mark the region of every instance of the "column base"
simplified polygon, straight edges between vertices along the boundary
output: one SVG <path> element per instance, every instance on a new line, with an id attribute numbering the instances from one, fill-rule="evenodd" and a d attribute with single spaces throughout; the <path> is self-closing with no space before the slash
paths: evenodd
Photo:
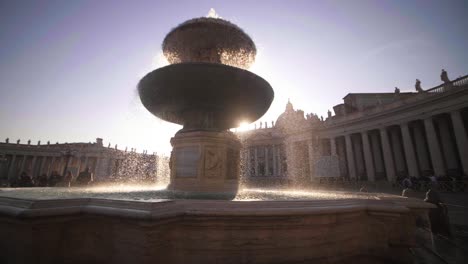
<path id="1" fill-rule="evenodd" d="M 170 182 L 168 189 L 176 191 L 206 193 L 232 194 L 232 198 L 237 193 L 239 184 L 239 174 L 240 154 L 241 144 L 238 138 L 232 132 L 226 131 L 217 132 L 213 131 L 193 131 L 189 132 L 179 132 L 170 140 L 173 147 L 170 164 L 171 172 Z"/>

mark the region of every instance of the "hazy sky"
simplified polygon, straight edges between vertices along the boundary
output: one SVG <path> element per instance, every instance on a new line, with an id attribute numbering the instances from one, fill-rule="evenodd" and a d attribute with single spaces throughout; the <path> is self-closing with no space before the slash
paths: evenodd
<path id="1" fill-rule="evenodd" d="M 96 137 L 104 137 L 104 143 L 118 144 L 120 148 L 135 147 L 139 150 L 166 152 L 170 150 L 169 138 L 181 127 L 157 120 L 143 108 L 136 92 L 136 84 L 143 75 L 161 65 L 161 43 L 167 31 L 188 19 L 207 15 L 210 8 L 214 8 L 219 15 L 243 28 L 255 40 L 259 53 L 256 64 L 251 70 L 269 81 L 275 91 L 275 99 L 269 111 L 261 120 L 270 122 L 283 112 L 288 97 L 298 109 L 323 115 L 350 92 L 392 92 L 397 85 L 403 91 L 413 91 L 415 78 L 421 79 L 424 89 L 440 84 L 440 70 L 445 67 L 451 79 L 468 73 L 468 1 L 357 1 L 156 1 L 118 1 L 114 0 L 64 1 L 0 0 L 0 141 L 8 137 L 13 141 L 19 138 L 24 142 L 29 139 L 56 142 L 94 142 Z"/>

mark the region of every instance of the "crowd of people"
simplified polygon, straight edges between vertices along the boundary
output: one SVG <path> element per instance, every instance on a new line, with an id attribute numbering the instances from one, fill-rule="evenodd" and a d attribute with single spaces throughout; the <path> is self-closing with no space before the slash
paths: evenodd
<path id="1" fill-rule="evenodd" d="M 48 178 L 46 174 L 42 174 L 36 177 L 31 177 L 28 173 L 24 171 L 16 178 L 12 180 L 9 184 L 10 187 L 60 187 L 83 186 L 87 186 L 93 182 L 93 175 L 87 167 L 84 171 L 80 172 L 76 178 L 74 178 L 72 172 L 68 171 L 63 175 L 54 170 Z"/>
<path id="2" fill-rule="evenodd" d="M 436 189 L 441 191 L 458 192 L 463 192 L 466 188 L 466 184 L 463 180 L 461 176 L 459 177 L 442 176 L 440 177 L 432 176 L 410 177 L 399 176 L 397 179 L 398 184 L 405 189 L 410 189 L 419 191 L 423 191 L 429 189 Z"/>

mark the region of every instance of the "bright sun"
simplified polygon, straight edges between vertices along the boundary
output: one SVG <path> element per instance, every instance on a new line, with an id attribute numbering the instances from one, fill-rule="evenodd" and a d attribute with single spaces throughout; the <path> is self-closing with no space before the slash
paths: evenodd
<path id="1" fill-rule="evenodd" d="M 241 122 L 239 126 L 235 129 L 238 131 L 244 131 L 249 130 L 249 123 L 244 121 L 242 122 Z"/>

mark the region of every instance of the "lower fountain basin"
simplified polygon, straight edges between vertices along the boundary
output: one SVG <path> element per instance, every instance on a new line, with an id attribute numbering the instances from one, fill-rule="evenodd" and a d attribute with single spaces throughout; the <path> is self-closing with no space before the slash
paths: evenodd
<path id="1" fill-rule="evenodd" d="M 154 199 L 135 201 L 136 196 L 113 199 L 96 198 L 103 192 L 90 192 L 85 189 L 69 191 L 83 194 L 83 198 L 72 198 L 63 187 L 61 199 L 46 197 L 42 199 L 32 198 L 35 194 L 27 196 L 28 190 L 0 190 L 0 245 L 7 253 L 0 256 L 0 263 L 297 263 L 314 261 L 314 263 L 388 263 L 405 263 L 410 261 L 408 248 L 414 246 L 415 222 L 417 217 L 424 217 L 431 205 L 418 200 L 386 195 L 372 194 L 340 193 L 341 200 L 319 194 L 315 200 L 304 200 L 308 193 L 283 191 L 282 197 L 294 197 L 299 200 L 272 201 L 272 195 L 277 191 L 253 190 L 240 191 L 239 196 L 246 196 L 233 201 L 211 200 L 170 200 L 168 196 L 160 195 L 166 190 L 160 190 Z M 267 197 L 265 201 L 251 201 L 260 197 Z"/>

